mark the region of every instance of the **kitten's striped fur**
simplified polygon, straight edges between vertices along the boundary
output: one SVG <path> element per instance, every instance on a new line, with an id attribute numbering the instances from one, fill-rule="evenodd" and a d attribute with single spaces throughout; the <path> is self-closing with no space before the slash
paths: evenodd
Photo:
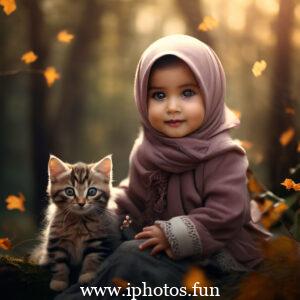
<path id="1" fill-rule="evenodd" d="M 110 196 L 111 186 L 112 162 L 110 156 L 105 157 L 97 163 L 91 164 L 78 163 L 73 165 L 63 162 L 55 156 L 51 155 L 48 163 L 49 182 L 47 191 L 49 196 L 49 204 L 46 215 L 45 222 L 45 228 L 42 234 L 42 242 L 38 248 L 33 253 L 32 258 L 40 264 L 50 266 L 53 274 L 50 284 L 50 288 L 57 291 L 65 289 L 69 284 L 69 277 L 72 266 L 81 266 L 81 269 L 78 281 L 81 283 L 86 283 L 95 277 L 101 263 L 106 256 L 110 254 L 113 243 L 118 241 L 118 234 L 117 225 L 112 215 L 107 208 L 107 203 Z"/>

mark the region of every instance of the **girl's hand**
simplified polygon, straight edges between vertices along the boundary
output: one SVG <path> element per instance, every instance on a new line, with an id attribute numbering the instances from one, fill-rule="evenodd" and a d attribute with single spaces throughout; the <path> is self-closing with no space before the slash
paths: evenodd
<path id="1" fill-rule="evenodd" d="M 135 239 L 148 239 L 139 246 L 140 250 L 143 250 L 150 247 L 154 247 L 153 248 L 150 254 L 153 255 L 157 254 L 162 251 L 165 251 L 167 255 L 171 258 L 174 258 L 173 254 L 171 250 L 170 245 L 164 233 L 161 228 L 157 225 L 151 225 L 153 226 L 148 226 L 143 228 L 143 231 L 142 231 L 135 235 Z"/>

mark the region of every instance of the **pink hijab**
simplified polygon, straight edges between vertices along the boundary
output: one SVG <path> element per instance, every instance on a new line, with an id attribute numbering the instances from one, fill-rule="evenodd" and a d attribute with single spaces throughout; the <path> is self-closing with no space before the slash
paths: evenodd
<path id="1" fill-rule="evenodd" d="M 157 40 L 146 49 L 142 55 L 137 67 L 135 79 L 134 92 L 135 102 L 139 112 L 143 130 L 135 143 L 130 156 L 129 183 L 126 189 L 127 195 L 116 200 L 119 207 L 128 208 L 130 198 L 141 213 L 147 215 L 149 220 L 159 216 L 165 208 L 165 197 L 167 197 L 167 189 L 173 189 L 168 184 L 171 175 L 194 170 L 200 163 L 226 152 L 234 150 L 245 154 L 243 149 L 232 140 L 229 134 L 229 129 L 236 127 L 240 123 L 237 117 L 228 108 L 224 103 L 226 82 L 223 68 L 217 56 L 209 46 L 197 39 L 186 35 L 170 35 Z M 149 76 L 152 66 L 156 60 L 165 55 L 175 55 L 186 63 L 193 72 L 203 94 L 205 110 L 204 120 L 201 127 L 190 135 L 180 138 L 170 138 L 157 131 L 150 125 L 147 115 L 147 89 Z"/>

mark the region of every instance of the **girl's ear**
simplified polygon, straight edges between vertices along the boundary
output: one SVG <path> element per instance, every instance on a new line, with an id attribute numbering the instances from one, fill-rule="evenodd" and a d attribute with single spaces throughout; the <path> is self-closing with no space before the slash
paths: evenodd
<path id="1" fill-rule="evenodd" d="M 113 168 L 112 161 L 112 157 L 113 156 L 109 155 L 98 161 L 100 162 L 95 163 L 92 169 L 95 171 L 99 173 L 105 174 L 107 177 L 111 178 L 112 176 L 112 166 Z"/>
<path id="2" fill-rule="evenodd" d="M 50 155 L 49 161 L 48 164 L 48 174 L 51 181 L 55 181 L 59 175 L 60 175 L 71 169 L 65 164 L 65 163 L 55 156 L 54 155 Z"/>

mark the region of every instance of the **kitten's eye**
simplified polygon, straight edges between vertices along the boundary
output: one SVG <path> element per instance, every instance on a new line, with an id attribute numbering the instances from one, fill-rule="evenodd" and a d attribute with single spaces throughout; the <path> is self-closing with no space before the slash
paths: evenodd
<path id="1" fill-rule="evenodd" d="M 95 196 L 97 193 L 97 189 L 93 187 L 89 188 L 87 192 L 87 196 Z"/>
<path id="2" fill-rule="evenodd" d="M 156 99 L 157 100 L 161 100 L 165 98 L 166 96 L 167 95 L 163 92 L 157 91 L 159 92 L 155 92 L 152 94 L 152 98 Z"/>
<path id="3" fill-rule="evenodd" d="M 195 92 L 194 91 L 190 89 L 187 89 L 182 92 L 182 93 L 184 97 L 191 97 L 195 95 Z"/>
<path id="4" fill-rule="evenodd" d="M 73 188 L 69 187 L 65 189 L 65 193 L 66 195 L 72 197 L 70 196 L 75 196 L 75 192 Z"/>

